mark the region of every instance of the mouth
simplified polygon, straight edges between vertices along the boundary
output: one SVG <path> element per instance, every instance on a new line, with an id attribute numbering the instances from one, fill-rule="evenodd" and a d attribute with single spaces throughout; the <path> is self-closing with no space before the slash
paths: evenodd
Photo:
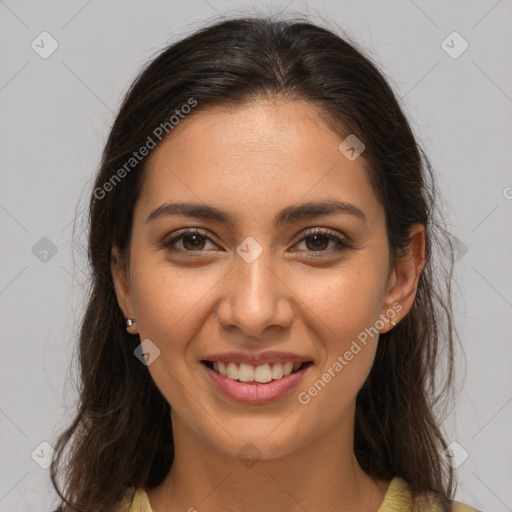
<path id="1" fill-rule="evenodd" d="M 313 361 L 295 362 L 280 362 L 255 365 L 241 363 L 201 360 L 201 364 L 215 389 L 220 390 L 222 394 L 235 401 L 256 404 L 268 402 L 281 398 L 288 394 L 302 381 L 309 369 L 313 365 Z"/>
<path id="2" fill-rule="evenodd" d="M 255 365 L 240 363 L 202 360 L 201 363 L 220 375 L 232 380 L 239 382 L 264 384 L 287 377 L 289 375 L 297 373 L 313 364 L 313 361 L 295 362 L 285 362 L 267 363 L 259 365 Z"/>

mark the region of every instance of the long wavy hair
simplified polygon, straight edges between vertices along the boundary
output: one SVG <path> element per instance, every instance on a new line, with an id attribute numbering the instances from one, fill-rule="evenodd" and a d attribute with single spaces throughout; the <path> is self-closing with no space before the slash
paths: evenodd
<path id="1" fill-rule="evenodd" d="M 437 206 L 438 196 L 430 165 L 387 80 L 368 56 L 348 38 L 300 18 L 287 19 L 273 16 L 252 16 L 216 21 L 163 49 L 139 74 L 125 96 L 106 143 L 89 202 L 88 256 L 92 272 L 86 310 L 81 323 L 78 351 L 79 375 L 79 397 L 73 421 L 55 441 L 56 454 L 51 467 L 51 480 L 60 498 L 62 511 L 112 511 L 128 488 L 151 488 L 159 484 L 169 472 L 175 454 L 169 404 L 157 388 L 148 371 L 133 354 L 141 340 L 125 331 L 125 320 L 116 300 L 110 264 L 113 244 L 125 255 L 129 250 L 133 212 L 145 175 L 146 157 L 125 167 L 135 151 L 144 146 L 157 127 L 166 126 L 166 133 L 178 128 L 168 120 L 192 99 L 197 103 L 188 115 L 195 115 L 209 106 L 223 104 L 238 105 L 257 97 L 284 97 L 308 102 L 341 138 L 354 133 L 364 144 L 369 178 L 385 211 L 388 240 L 392 253 L 398 258 L 409 245 L 409 228 L 417 222 L 426 226 L 426 266 L 420 277 L 415 300 L 410 312 L 395 328 L 381 336 L 372 370 L 356 398 L 354 452 L 362 469 L 371 476 L 386 479 L 401 476 L 409 485 L 414 497 L 429 491 L 449 503 L 454 493 L 454 472 L 441 453 L 448 447 L 441 429 L 441 405 L 454 394 L 454 331 L 450 293 L 453 263 L 453 253 L 438 250 L 450 242 Z"/>

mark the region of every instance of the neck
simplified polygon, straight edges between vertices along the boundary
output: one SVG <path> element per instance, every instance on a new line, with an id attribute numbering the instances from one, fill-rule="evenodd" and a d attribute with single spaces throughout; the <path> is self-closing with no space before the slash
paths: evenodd
<path id="1" fill-rule="evenodd" d="M 283 510 L 298 512 L 317 510 L 364 512 L 377 512 L 383 500 L 389 481 L 373 480 L 360 467 L 353 453 L 353 429 L 348 425 L 339 424 L 334 428 L 294 452 L 276 459 L 240 459 L 228 455 L 203 439 L 198 437 L 178 418 L 173 415 L 172 419 L 175 448 L 174 462 L 168 475 L 160 485 L 147 491 L 148 496 L 153 512 L 164 512 L 204 510 L 214 511 L 229 510 L 250 510 L 254 512 L 279 512 Z"/>

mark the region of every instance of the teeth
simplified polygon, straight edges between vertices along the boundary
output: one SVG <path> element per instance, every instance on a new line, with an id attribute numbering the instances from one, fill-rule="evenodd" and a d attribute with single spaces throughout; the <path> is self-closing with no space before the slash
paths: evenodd
<path id="1" fill-rule="evenodd" d="M 294 364 L 291 362 L 285 362 L 283 366 L 283 370 L 284 376 L 286 376 L 292 373 Z"/>
<path id="2" fill-rule="evenodd" d="M 238 379 L 243 382 L 247 382 L 254 381 L 254 368 L 252 365 L 244 364 L 240 364 L 239 367 L 239 375 Z"/>
<path id="3" fill-rule="evenodd" d="M 239 376 L 239 370 L 238 366 L 234 363 L 228 363 L 227 368 L 227 375 L 230 379 L 237 380 L 238 380 Z"/>
<path id="4" fill-rule="evenodd" d="M 242 382 L 250 382 L 267 383 L 291 374 L 291 373 L 300 369 L 304 363 L 298 362 L 273 363 L 271 364 L 267 363 L 257 366 L 243 363 L 239 364 L 231 362 L 227 363 L 214 361 L 213 364 L 213 369 L 218 373 L 233 380 L 238 380 Z"/>
<path id="5" fill-rule="evenodd" d="M 271 369 L 269 364 L 265 364 L 263 365 L 257 366 L 254 371 L 254 379 L 256 382 L 263 383 L 270 382 L 272 379 Z"/>
<path id="6" fill-rule="evenodd" d="M 283 366 L 281 363 L 277 363 L 272 366 L 272 371 L 271 373 L 272 379 L 277 379 L 282 378 L 284 374 L 283 371 Z"/>

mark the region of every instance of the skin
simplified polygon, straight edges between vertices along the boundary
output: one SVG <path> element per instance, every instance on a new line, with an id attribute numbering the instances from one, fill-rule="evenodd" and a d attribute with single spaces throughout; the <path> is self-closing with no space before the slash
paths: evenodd
<path id="1" fill-rule="evenodd" d="M 257 512 L 320 510 L 377 512 L 390 481 L 372 480 L 359 466 L 353 452 L 355 399 L 373 364 L 379 336 L 375 336 L 306 406 L 298 402 L 298 392 L 307 391 L 366 328 L 372 326 L 397 303 L 402 309 L 393 319 L 397 324 L 411 308 L 424 262 L 424 231 L 421 225 L 411 227 L 411 242 L 407 256 L 390 261 L 384 211 L 369 182 L 364 155 L 351 162 L 337 149 L 342 139 L 323 123 L 313 105 L 287 99 L 258 99 L 239 106 L 209 107 L 185 118 L 150 155 L 148 173 L 135 208 L 129 262 L 113 247 L 112 272 L 119 304 L 126 318 L 137 318 L 128 332 L 153 341 L 161 353 L 147 368 L 170 406 L 176 458 L 168 477 L 157 487 L 146 491 L 154 512 L 177 510 L 250 510 Z M 266 404 L 242 404 L 225 397 L 213 386 L 201 365 L 201 355 L 230 351 L 280 350 L 305 355 L 315 363 L 299 386 L 286 396 Z M 273 217 L 284 207 L 322 199 L 339 199 L 363 210 L 366 220 L 344 213 L 305 219 L 276 226 Z M 162 216 L 146 223 L 147 216 L 163 203 L 175 201 L 203 202 L 228 210 L 237 220 L 231 227 L 219 221 L 181 216 Z M 208 233 L 194 252 L 193 240 L 178 240 L 173 246 L 193 257 L 181 256 L 162 245 L 182 228 L 200 228 Z M 321 236 L 318 249 L 303 233 L 310 228 L 328 228 L 355 247 L 332 252 L 338 245 Z M 256 239 L 263 251 L 256 260 L 248 264 L 235 250 L 248 235 Z M 262 458 L 249 468 L 236 455 L 249 442 L 256 446 Z M 394 327 L 387 321 L 381 330 L 381 334 Z"/>

